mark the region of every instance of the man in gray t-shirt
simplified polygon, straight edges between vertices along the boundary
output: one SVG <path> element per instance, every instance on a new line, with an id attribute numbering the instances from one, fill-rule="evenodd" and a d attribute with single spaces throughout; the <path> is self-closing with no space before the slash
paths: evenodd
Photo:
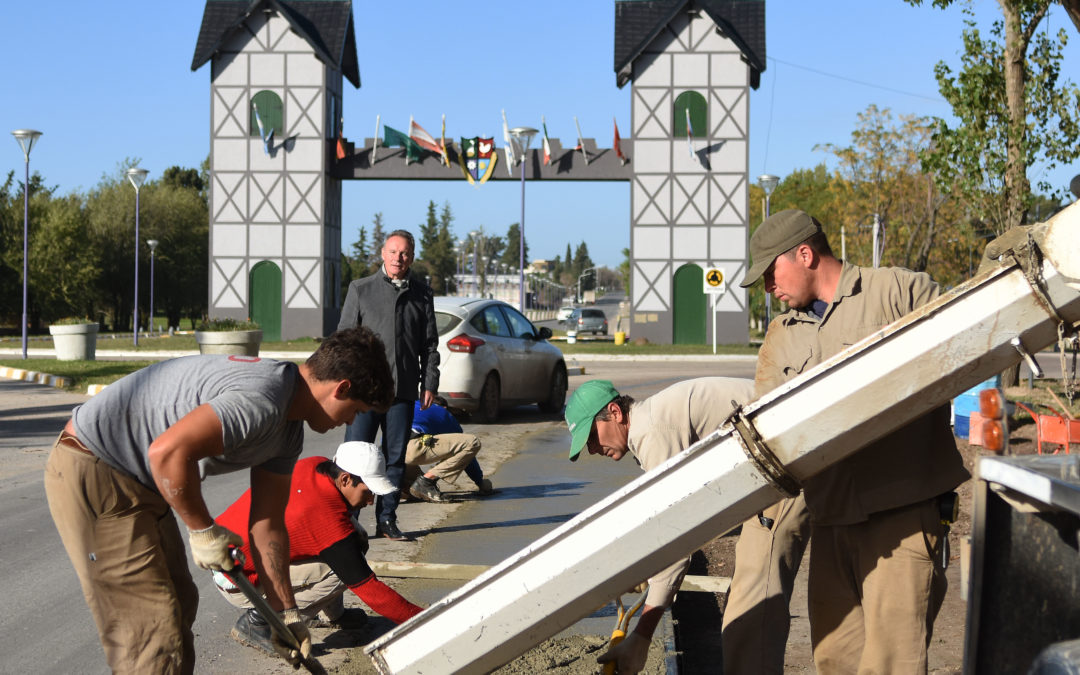
<path id="1" fill-rule="evenodd" d="M 190 356 L 159 363 L 125 377 L 77 408 L 52 449 L 46 468 L 45 487 L 51 513 L 77 573 L 113 672 L 193 672 L 195 658 L 192 628 L 199 596 L 188 570 L 183 543 L 172 509 L 187 526 L 193 561 L 204 569 L 231 569 L 230 547 L 242 545 L 242 538 L 215 523 L 201 495 L 200 480 L 206 476 L 250 467 L 252 499 L 249 536 L 253 560 L 268 600 L 299 639 L 304 656 L 310 654 L 311 638 L 298 612 L 289 575 L 289 546 L 283 520 L 293 466 L 301 451 L 304 422 L 320 434 L 350 421 L 359 413 L 388 407 L 393 398 L 393 383 L 382 343 L 369 329 L 355 328 L 330 335 L 303 365 L 241 356 Z M 291 663 L 298 663 L 299 653 L 275 641 L 275 649 Z"/>

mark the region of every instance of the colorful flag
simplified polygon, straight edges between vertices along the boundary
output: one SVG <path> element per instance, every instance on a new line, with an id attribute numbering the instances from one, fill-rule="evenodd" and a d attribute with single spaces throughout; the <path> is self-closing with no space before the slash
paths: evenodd
<path id="1" fill-rule="evenodd" d="M 342 137 L 339 135 L 336 142 L 336 156 L 338 160 L 343 160 L 346 156 L 346 151 L 344 146 Z"/>
<path id="2" fill-rule="evenodd" d="M 543 153 L 543 165 L 547 166 L 550 164 L 551 156 L 551 149 L 547 131 L 544 116 L 542 116 L 542 121 L 543 137 L 542 141 Z"/>
<path id="3" fill-rule="evenodd" d="M 443 153 L 443 149 L 435 139 L 410 117 L 409 137 L 418 145 L 423 148 L 441 156 Z"/>
<path id="4" fill-rule="evenodd" d="M 574 119 L 578 134 L 578 146 L 574 149 L 580 149 L 583 154 L 584 160 L 586 165 L 590 164 L 589 163 L 589 159 L 587 151 L 584 144 L 580 127 L 578 119 L 575 115 Z"/>
<path id="5" fill-rule="evenodd" d="M 505 110 L 502 113 L 505 149 L 507 161 L 508 174 L 513 178 L 513 167 L 516 163 L 514 142 L 509 131 Z"/>
<path id="6" fill-rule="evenodd" d="M 493 138 L 481 138 L 477 137 L 467 138 L 461 137 L 461 151 L 458 156 L 463 173 L 469 182 L 474 185 L 481 184 L 488 180 L 493 173 L 498 157 L 495 147 Z"/>
<path id="7" fill-rule="evenodd" d="M 613 117 L 614 127 L 614 133 L 613 148 L 616 155 L 623 166 L 626 162 L 627 161 L 621 150 L 620 143 L 620 136 L 616 121 Z"/>
<path id="8" fill-rule="evenodd" d="M 257 103 L 252 103 L 255 114 L 257 124 L 259 129 L 260 137 L 263 141 L 264 147 L 264 153 L 269 156 L 271 153 L 274 131 L 273 126 L 270 129 L 268 134 L 265 130 L 263 120 L 258 110 Z"/>
<path id="9" fill-rule="evenodd" d="M 379 143 L 379 137 L 380 121 L 381 115 L 377 114 L 376 125 L 376 129 L 373 142 L 373 145 L 370 162 L 370 165 L 374 165 L 376 160 L 377 150 Z"/>
<path id="10" fill-rule="evenodd" d="M 693 137 L 694 136 L 690 116 L 689 110 L 688 106 L 685 110 L 686 116 L 686 131 L 688 142 L 688 148 L 690 156 L 694 158 Z"/>
<path id="11" fill-rule="evenodd" d="M 383 145 L 387 147 L 401 147 L 405 148 L 405 153 L 406 165 L 419 160 L 422 150 L 420 146 L 407 135 L 395 129 L 388 126 L 384 126 L 385 131 Z"/>

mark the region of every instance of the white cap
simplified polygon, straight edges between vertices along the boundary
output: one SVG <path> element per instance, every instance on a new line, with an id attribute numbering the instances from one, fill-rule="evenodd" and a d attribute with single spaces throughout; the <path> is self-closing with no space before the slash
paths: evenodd
<path id="1" fill-rule="evenodd" d="M 367 487 L 376 495 L 385 495 L 390 494 L 398 490 L 387 477 L 385 471 L 385 461 L 379 448 L 374 443 L 359 441 L 353 441 L 340 444 L 334 456 L 334 463 L 341 469 L 360 478 Z"/>

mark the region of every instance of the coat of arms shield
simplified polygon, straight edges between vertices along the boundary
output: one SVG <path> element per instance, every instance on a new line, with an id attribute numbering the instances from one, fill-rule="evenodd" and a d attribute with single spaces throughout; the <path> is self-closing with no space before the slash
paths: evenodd
<path id="1" fill-rule="evenodd" d="M 498 157 L 495 151 L 494 139 L 477 137 L 467 138 L 461 137 L 461 152 L 458 157 L 463 173 L 471 184 L 484 183 L 493 173 Z"/>

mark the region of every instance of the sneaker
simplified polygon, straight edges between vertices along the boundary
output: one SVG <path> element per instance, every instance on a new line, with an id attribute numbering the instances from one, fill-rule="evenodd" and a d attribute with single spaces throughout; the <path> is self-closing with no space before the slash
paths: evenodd
<path id="1" fill-rule="evenodd" d="M 413 541 L 413 538 L 407 535 L 400 530 L 394 520 L 389 520 L 378 522 L 376 526 L 376 537 L 381 537 L 389 539 L 393 541 Z"/>
<path id="2" fill-rule="evenodd" d="M 409 488 L 409 492 L 413 497 L 427 502 L 438 503 L 446 502 L 447 500 L 437 486 L 436 481 L 423 476 L 415 480 Z"/>
<path id="3" fill-rule="evenodd" d="M 306 624 L 310 627 L 321 628 L 329 628 L 343 630 L 354 630 L 363 628 L 367 623 L 369 618 L 365 611 L 359 608 L 346 608 L 341 616 L 333 620 L 324 620 L 318 617 L 306 620 Z"/>
<path id="4" fill-rule="evenodd" d="M 271 637 L 271 628 L 254 609 L 250 609 L 240 616 L 229 635 L 240 644 L 254 648 L 274 657 L 278 656 L 273 647 Z"/>

